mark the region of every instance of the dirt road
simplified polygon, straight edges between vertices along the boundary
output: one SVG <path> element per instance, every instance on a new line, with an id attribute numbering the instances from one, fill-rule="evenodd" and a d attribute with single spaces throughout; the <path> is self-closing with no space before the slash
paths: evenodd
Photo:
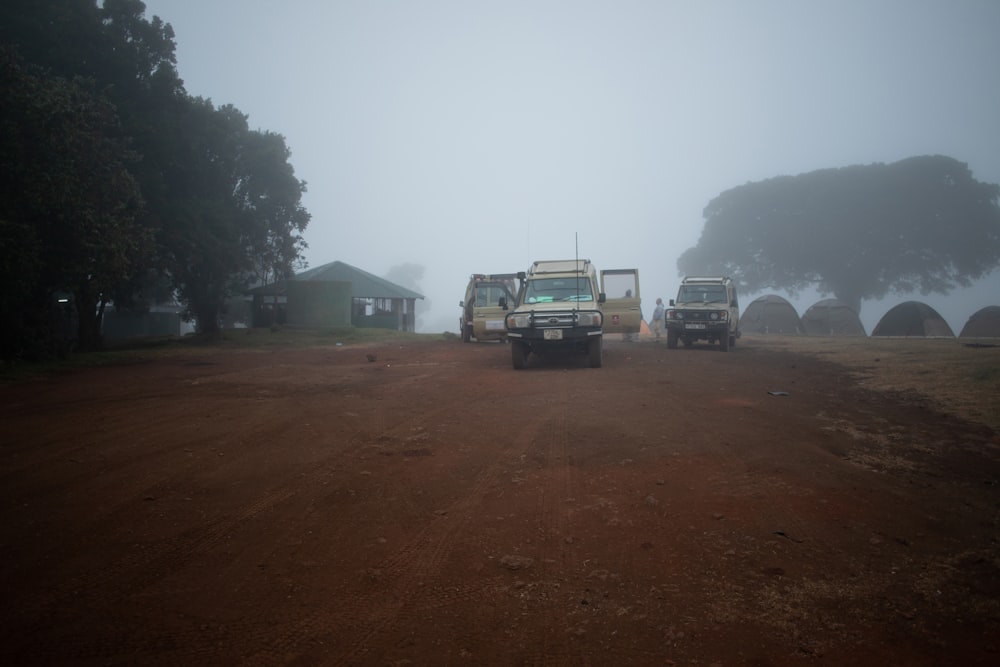
<path id="1" fill-rule="evenodd" d="M 603 369 L 589 369 L 583 359 L 562 358 L 514 372 L 504 345 L 441 342 L 184 354 L 2 387 L 2 649 L 3 664 L 596 665 L 971 665 L 1000 663 L 1000 454 L 992 430 L 934 412 L 922 401 L 863 390 L 838 366 L 744 342 L 726 355 L 709 347 L 673 351 L 653 343 L 608 343 Z"/>

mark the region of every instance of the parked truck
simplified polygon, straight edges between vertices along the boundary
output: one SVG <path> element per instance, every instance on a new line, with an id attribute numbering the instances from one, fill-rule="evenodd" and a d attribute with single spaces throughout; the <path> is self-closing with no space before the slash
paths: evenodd
<path id="1" fill-rule="evenodd" d="M 507 337 L 503 319 L 507 310 L 500 307 L 500 302 L 513 303 L 515 299 L 516 287 L 516 273 L 504 274 L 472 274 L 467 285 L 464 299 L 458 303 L 463 312 L 460 318 L 460 329 L 462 340 L 466 342 L 477 341 L 503 340 Z"/>
<path id="2" fill-rule="evenodd" d="M 567 349 L 586 354 L 590 367 L 599 368 L 603 363 L 603 337 L 605 333 L 638 333 L 641 326 L 641 314 L 638 273 L 636 269 L 605 270 L 598 273 L 589 259 L 535 261 L 528 271 L 516 274 L 520 283 L 515 305 L 505 304 L 510 310 L 504 319 L 514 369 L 525 369 L 531 354 L 541 354 L 547 349 Z"/>
<path id="3" fill-rule="evenodd" d="M 728 351 L 740 336 L 739 323 L 740 315 L 738 299 L 734 282 L 729 277 L 715 276 L 692 276 L 683 278 L 676 299 L 670 299 L 665 315 L 668 348 L 675 349 L 679 340 L 686 348 L 698 340 L 706 340 L 711 343 L 718 343 L 721 351 Z"/>

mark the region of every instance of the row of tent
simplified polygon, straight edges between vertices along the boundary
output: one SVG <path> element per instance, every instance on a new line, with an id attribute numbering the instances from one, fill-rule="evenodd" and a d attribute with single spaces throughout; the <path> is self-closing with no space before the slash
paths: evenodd
<path id="1" fill-rule="evenodd" d="M 750 334 L 780 334 L 830 336 L 867 336 L 866 330 L 857 313 L 844 302 L 837 299 L 824 299 L 813 305 L 800 317 L 792 304 L 781 296 L 770 294 L 759 298 L 750 303 L 740 318 L 740 331 Z M 892 308 L 884 314 L 872 332 L 871 336 L 912 337 L 955 337 L 953 330 L 937 311 L 925 303 L 914 301 L 907 301 Z M 983 338 L 1000 338 L 1000 306 L 987 306 L 971 315 L 958 337 Z"/>

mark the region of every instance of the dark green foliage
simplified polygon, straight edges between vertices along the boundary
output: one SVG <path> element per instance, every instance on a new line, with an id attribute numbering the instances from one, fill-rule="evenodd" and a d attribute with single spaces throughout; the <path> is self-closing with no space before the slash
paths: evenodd
<path id="1" fill-rule="evenodd" d="M 163 295 L 178 294 L 201 331 L 216 331 L 227 297 L 249 283 L 272 281 L 290 274 L 305 245 L 301 235 L 310 219 L 300 202 L 306 185 L 294 178 L 283 136 L 249 131 L 245 115 L 232 107 L 214 108 L 210 101 L 188 97 L 176 70 L 172 28 L 157 17 L 147 20 L 140 0 L 105 0 L 100 6 L 93 0 L 8 0 L 0 5 L 0 52 L 3 98 L 0 112 L 0 274 L 7 288 L 0 305 L 18 321 L 2 332 L 3 358 L 44 356 L 54 346 L 37 341 L 68 338 L 87 348 L 99 347 L 103 306 L 112 300 L 119 309 L 141 310 Z M 54 297 L 68 294 L 76 311 L 67 319 Z M 66 336 L 66 320 L 78 329 Z"/>
<path id="2" fill-rule="evenodd" d="M 748 293 L 778 288 L 794 292 L 812 285 L 822 294 L 833 294 L 859 311 L 862 300 L 882 297 L 891 292 L 945 293 L 990 273 L 1000 262 L 1000 186 L 976 181 L 966 165 L 946 156 L 920 156 L 889 164 L 877 164 L 822 170 L 795 176 L 786 176 L 736 187 L 721 194 L 705 207 L 705 224 L 699 243 L 682 254 L 677 264 L 681 273 L 732 275 Z"/>
<path id="3" fill-rule="evenodd" d="M 5 177 L 0 202 L 5 231 L 4 268 L 20 272 L 14 284 L 21 287 L 6 298 L 19 302 L 13 311 L 15 320 L 24 314 L 26 330 L 36 339 L 39 333 L 28 322 L 43 322 L 57 294 L 68 293 L 76 310 L 79 345 L 92 350 L 99 345 L 101 297 L 116 283 L 129 277 L 150 247 L 151 235 L 136 222 L 142 203 L 138 187 L 126 165 L 135 158 L 126 148 L 113 108 L 81 80 L 71 82 L 55 77 L 45 77 L 18 62 L 10 50 L 0 46 L 0 86 L 7 92 L 0 116 L 0 159 Z M 16 346 L 5 350 L 5 356 L 18 355 L 22 351 Z"/>

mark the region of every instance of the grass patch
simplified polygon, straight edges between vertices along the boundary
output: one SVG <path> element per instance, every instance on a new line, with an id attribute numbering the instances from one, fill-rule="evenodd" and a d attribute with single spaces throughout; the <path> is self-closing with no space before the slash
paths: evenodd
<path id="1" fill-rule="evenodd" d="M 848 368 L 863 386 L 878 390 L 915 392 L 927 398 L 943 411 L 985 424 L 1000 432 L 1000 346 L 968 344 L 965 340 L 954 338 L 927 339 L 911 338 L 777 336 L 744 336 L 744 344 L 811 355 Z"/>
<path id="2" fill-rule="evenodd" d="M 982 368 L 975 368 L 970 373 L 970 379 L 976 382 L 991 383 L 1000 379 L 1000 368 L 994 367 L 984 367 Z"/>
<path id="3" fill-rule="evenodd" d="M 192 335 L 173 340 L 171 344 L 182 349 L 196 349 L 204 347 L 211 349 L 248 349 L 274 347 L 305 347 L 364 344 L 369 345 L 387 342 L 426 342 L 458 337 L 452 334 L 422 334 L 371 328 L 341 327 L 330 327 L 314 329 L 307 328 L 277 327 L 268 329 L 228 329 L 212 336 Z"/>
<path id="4" fill-rule="evenodd" d="M 193 334 L 181 337 L 170 336 L 135 338 L 107 343 L 102 351 L 70 354 L 67 358 L 37 363 L 22 362 L 4 365 L 0 371 L 0 382 L 9 383 L 44 378 L 74 369 L 142 363 L 156 357 L 178 354 L 212 353 L 221 350 L 248 350 L 272 348 L 297 348 L 356 345 L 375 345 L 393 342 L 416 343 L 458 339 L 457 335 L 447 332 L 439 334 L 422 334 L 371 328 L 341 327 L 330 327 L 314 329 L 285 327 L 264 329 L 227 329 L 213 335 Z"/>

